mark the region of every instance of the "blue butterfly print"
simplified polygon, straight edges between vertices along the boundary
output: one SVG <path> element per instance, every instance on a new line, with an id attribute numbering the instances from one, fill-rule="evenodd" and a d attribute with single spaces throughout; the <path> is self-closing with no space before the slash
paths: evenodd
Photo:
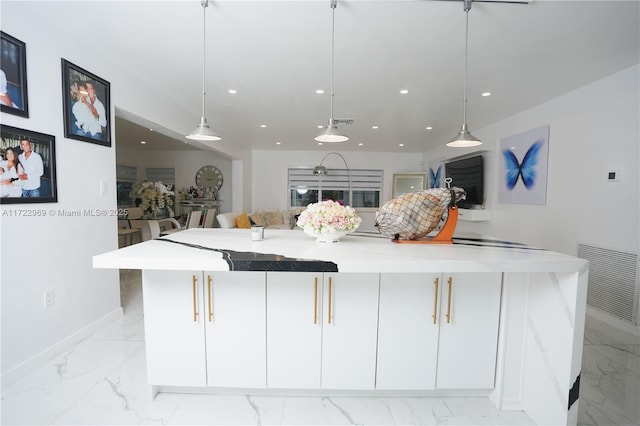
<path id="1" fill-rule="evenodd" d="M 522 181 L 527 189 L 529 189 L 535 185 L 536 175 L 535 165 L 537 165 L 539 152 L 543 144 L 542 139 L 534 143 L 527 151 L 521 163 L 519 163 L 515 155 L 510 150 L 504 149 L 503 152 L 506 162 L 506 184 L 508 189 L 512 190 L 517 183 L 519 178 L 522 178 Z"/>
<path id="2" fill-rule="evenodd" d="M 434 173 L 433 169 L 429 167 L 430 179 L 430 188 L 436 188 L 440 187 L 441 176 L 442 170 L 442 165 L 438 165 L 437 172 Z"/>

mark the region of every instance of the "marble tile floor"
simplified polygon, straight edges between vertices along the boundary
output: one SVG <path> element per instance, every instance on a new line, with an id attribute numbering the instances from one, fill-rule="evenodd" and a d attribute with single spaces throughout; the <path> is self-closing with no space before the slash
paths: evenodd
<path id="1" fill-rule="evenodd" d="M 140 271 L 121 271 L 121 292 L 124 317 L 81 342 L 67 352 L 2 389 L 1 425 L 123 425 L 146 424 L 191 425 L 345 425 L 355 424 L 388 425 L 529 425 L 533 422 L 523 412 L 503 412 L 496 410 L 486 398 L 405 398 L 265 396 L 183 394 L 161 393 L 150 401 L 146 376 Z M 585 341 L 579 416 L 579 425 L 640 425 L 640 339 L 588 319 Z"/>

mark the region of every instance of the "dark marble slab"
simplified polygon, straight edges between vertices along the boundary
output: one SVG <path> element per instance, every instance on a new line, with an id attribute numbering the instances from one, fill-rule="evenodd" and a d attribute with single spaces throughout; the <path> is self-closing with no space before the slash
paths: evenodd
<path id="1" fill-rule="evenodd" d="M 229 266 L 229 271 L 273 271 L 306 272 L 338 272 L 337 264 L 333 262 L 313 259 L 296 258 L 292 258 L 276 254 L 271 254 L 251 252 L 245 252 L 222 249 L 211 248 L 177 241 L 165 238 L 157 239 L 157 240 L 186 246 L 202 250 L 208 250 L 220 253 Z"/>

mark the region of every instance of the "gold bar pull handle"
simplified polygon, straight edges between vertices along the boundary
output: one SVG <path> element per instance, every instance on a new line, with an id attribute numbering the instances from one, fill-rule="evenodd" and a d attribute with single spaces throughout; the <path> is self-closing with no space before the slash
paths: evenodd
<path id="1" fill-rule="evenodd" d="M 209 322 L 212 322 L 213 318 L 212 301 L 212 279 L 210 275 L 207 275 L 208 279 L 208 314 Z"/>
<path id="2" fill-rule="evenodd" d="M 197 296 L 196 289 L 197 279 L 196 275 L 193 275 L 192 282 L 193 302 L 193 321 L 197 323 L 197 314 L 198 316 L 197 309 Z"/>
<path id="3" fill-rule="evenodd" d="M 434 300 L 434 308 L 432 318 L 433 316 L 433 324 L 436 324 L 437 314 L 438 298 L 439 278 L 436 277 L 434 281 L 434 287 L 435 291 Z"/>
<path id="4" fill-rule="evenodd" d="M 315 277 L 314 281 L 314 303 L 313 322 L 315 324 L 317 324 L 317 312 L 318 292 L 318 279 L 319 278 Z"/>
<path id="5" fill-rule="evenodd" d="M 328 324 L 331 324 L 332 318 L 331 320 L 332 310 L 332 277 L 329 277 L 328 299 Z"/>
<path id="6" fill-rule="evenodd" d="M 448 304 L 446 317 L 447 319 L 447 323 L 451 323 L 451 308 L 452 288 L 452 277 L 448 277 Z"/>

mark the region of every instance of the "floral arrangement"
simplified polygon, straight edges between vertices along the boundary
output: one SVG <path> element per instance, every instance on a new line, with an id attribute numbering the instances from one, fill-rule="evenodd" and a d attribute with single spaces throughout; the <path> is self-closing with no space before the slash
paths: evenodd
<path id="1" fill-rule="evenodd" d="M 161 182 L 155 182 L 143 181 L 145 182 L 135 184 L 132 189 L 131 198 L 135 200 L 140 200 L 140 207 L 143 209 L 145 218 L 153 218 L 159 210 L 166 208 L 170 216 L 173 216 L 173 211 L 171 207 L 174 203 L 174 193 L 172 189 L 172 185 L 165 185 Z"/>
<path id="2" fill-rule="evenodd" d="M 343 205 L 338 202 L 331 200 L 326 200 L 321 202 L 309 204 L 307 208 L 301 213 L 297 221 L 297 225 L 307 233 L 322 234 L 341 232 L 345 232 L 350 233 L 355 231 L 361 223 L 361 219 L 352 207 Z"/>

